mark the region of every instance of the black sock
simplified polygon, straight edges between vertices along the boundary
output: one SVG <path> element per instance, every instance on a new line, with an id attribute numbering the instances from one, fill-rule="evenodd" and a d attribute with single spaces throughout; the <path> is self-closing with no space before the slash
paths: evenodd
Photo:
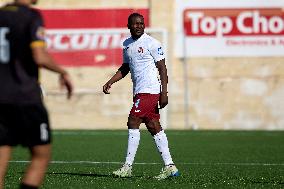
<path id="1" fill-rule="evenodd" d="M 19 189 L 38 189 L 38 187 L 37 186 L 33 186 L 23 183 L 21 183 Z"/>

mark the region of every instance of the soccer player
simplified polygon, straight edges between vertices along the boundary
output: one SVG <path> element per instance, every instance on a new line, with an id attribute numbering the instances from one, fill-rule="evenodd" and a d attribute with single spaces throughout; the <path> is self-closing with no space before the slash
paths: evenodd
<path id="1" fill-rule="evenodd" d="M 55 63 L 46 50 L 46 46 L 44 40 L 44 30 L 42 17 L 38 11 L 31 8 L 31 5 L 36 3 L 36 0 L 15 0 L 15 1 L 0 8 L 0 105 L 0 189 L 4 188 L 4 179 L 7 169 L 13 146 L 21 145 L 29 149 L 31 156 L 31 160 L 21 180 L 20 189 L 36 189 L 42 184 L 51 156 L 51 133 L 48 118 L 48 114 L 42 100 L 40 87 L 38 81 L 38 68 L 45 68 L 59 74 L 61 86 L 67 89 L 68 98 L 71 97 L 73 88 L 69 74 Z"/>
<path id="2" fill-rule="evenodd" d="M 133 84 L 133 91 L 134 95 L 132 108 L 129 115 L 127 124 L 128 128 L 128 145 L 125 164 L 121 168 L 113 172 L 114 176 L 123 177 L 130 177 L 132 174 L 132 166 L 139 143 L 140 137 L 139 127 L 141 123 L 145 123 L 146 127 L 153 137 L 157 147 L 160 153 L 165 165 L 160 174 L 154 178 L 159 180 L 169 178 L 167 177 L 179 176 L 178 170 L 174 164 L 169 150 L 167 137 L 160 124 L 159 108 L 164 108 L 168 103 L 167 87 L 168 81 L 167 71 L 165 63 L 165 56 L 162 48 L 160 42 L 145 33 L 144 32 L 145 26 L 143 16 L 137 13 L 132 13 L 128 18 L 128 29 L 130 30 L 131 36 L 123 42 L 123 64 L 108 82 L 103 87 L 103 92 L 108 95 L 112 84 L 120 80 L 130 72 Z"/>

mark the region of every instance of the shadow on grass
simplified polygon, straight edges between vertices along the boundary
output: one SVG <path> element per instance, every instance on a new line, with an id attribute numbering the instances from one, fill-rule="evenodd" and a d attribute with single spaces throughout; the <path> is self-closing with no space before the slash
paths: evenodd
<path id="1" fill-rule="evenodd" d="M 48 172 L 45 174 L 50 175 L 66 175 L 73 176 L 90 177 L 101 177 L 110 178 L 125 179 L 138 178 L 151 179 L 151 177 L 145 177 L 145 175 L 137 175 L 126 178 L 122 178 L 114 176 L 111 174 L 107 174 L 91 173 L 80 173 L 64 172 Z"/>
<path id="2" fill-rule="evenodd" d="M 75 176 L 90 177 L 112 177 L 112 175 L 106 174 L 90 173 L 78 173 L 64 172 L 60 173 L 62 172 L 48 172 L 45 174 L 50 175 L 64 175 Z"/>

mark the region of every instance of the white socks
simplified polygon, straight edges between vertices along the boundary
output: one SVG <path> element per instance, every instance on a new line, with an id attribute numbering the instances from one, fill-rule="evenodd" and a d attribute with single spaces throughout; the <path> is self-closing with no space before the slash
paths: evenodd
<path id="1" fill-rule="evenodd" d="M 140 133 L 139 129 L 128 129 L 128 146 L 127 151 L 125 164 L 130 164 L 128 165 L 132 166 L 139 144 L 140 138 Z M 153 136 L 157 147 L 165 164 L 165 165 L 174 164 L 170 153 L 169 150 L 167 137 L 163 130 Z"/>
<path id="2" fill-rule="evenodd" d="M 165 133 L 164 134 L 164 130 L 162 130 L 153 137 L 155 141 L 157 147 L 160 153 L 165 164 L 165 165 L 174 164 L 172 160 L 171 154 L 170 154 L 169 150 L 167 137 Z"/>
<path id="3" fill-rule="evenodd" d="M 130 165 L 131 166 L 132 166 L 136 153 L 137 150 L 139 145 L 140 137 L 140 133 L 139 129 L 128 129 L 128 147 L 126 156 L 126 160 L 125 163 Z"/>

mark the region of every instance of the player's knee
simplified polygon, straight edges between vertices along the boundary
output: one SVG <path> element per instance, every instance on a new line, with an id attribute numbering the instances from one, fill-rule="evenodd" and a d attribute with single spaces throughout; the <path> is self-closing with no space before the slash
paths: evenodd
<path id="1" fill-rule="evenodd" d="M 148 130 L 151 134 L 153 136 L 160 132 L 162 130 L 159 128 L 151 128 L 153 129 L 148 129 Z"/>
<path id="2" fill-rule="evenodd" d="M 141 118 L 132 116 L 129 116 L 128 120 L 127 125 L 129 129 L 138 129 L 142 121 Z"/>
<path id="3" fill-rule="evenodd" d="M 34 146 L 31 150 L 32 156 L 33 159 L 37 159 L 43 161 L 49 161 L 51 158 L 51 146 L 49 145 L 40 145 L 35 147 Z"/>
<path id="4" fill-rule="evenodd" d="M 156 131 L 155 130 L 154 128 L 148 127 L 147 128 L 147 129 L 150 133 L 153 137 L 154 136 Z"/>
<path id="5" fill-rule="evenodd" d="M 129 121 L 127 123 L 128 129 L 139 129 L 139 124 L 138 126 L 137 122 L 133 122 Z"/>
<path id="6" fill-rule="evenodd" d="M 162 129 L 158 121 L 154 120 L 151 120 L 147 122 L 146 125 L 146 126 L 148 130 L 151 134 L 153 136 L 160 132 Z"/>

